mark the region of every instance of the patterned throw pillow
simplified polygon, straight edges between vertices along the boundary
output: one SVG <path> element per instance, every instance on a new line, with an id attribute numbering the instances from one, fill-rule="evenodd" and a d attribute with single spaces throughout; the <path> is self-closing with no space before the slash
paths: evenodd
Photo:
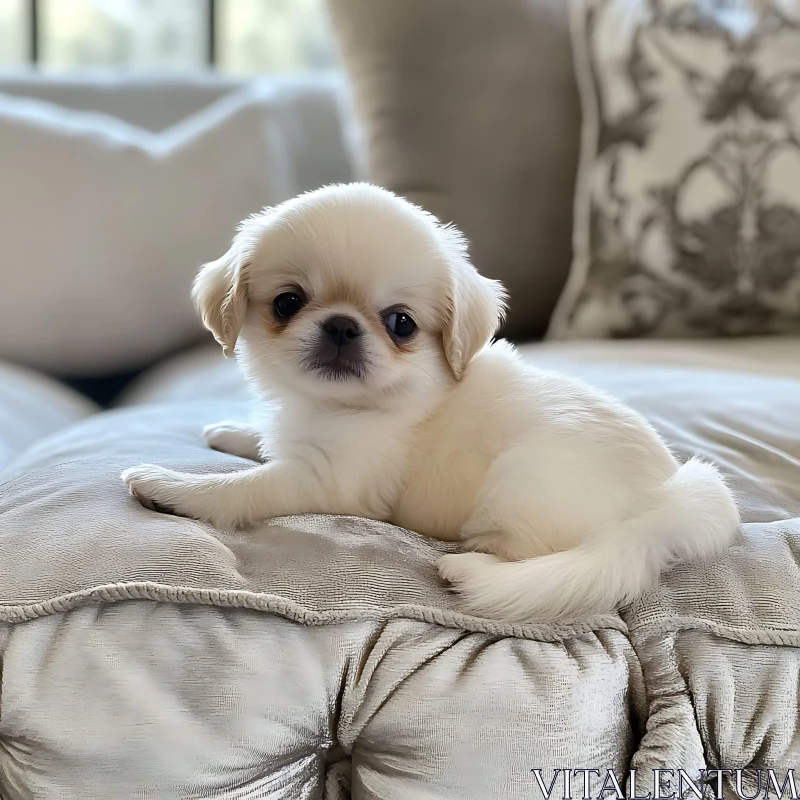
<path id="1" fill-rule="evenodd" d="M 635 336 L 690 337 L 779 333 L 800 330 L 800 0 L 571 0 L 575 58 L 585 118 L 577 193 L 572 271 L 548 332 L 552 338 L 630 337 Z"/>

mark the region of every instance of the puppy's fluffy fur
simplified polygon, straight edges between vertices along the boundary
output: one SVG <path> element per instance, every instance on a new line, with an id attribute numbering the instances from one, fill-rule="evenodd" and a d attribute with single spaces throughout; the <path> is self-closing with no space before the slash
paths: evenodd
<path id="1" fill-rule="evenodd" d="M 265 462 L 232 474 L 190 475 L 147 464 L 127 470 L 122 478 L 141 502 L 228 528 L 276 516 L 313 512 L 354 515 L 388 521 L 435 538 L 461 542 L 465 552 L 442 557 L 439 572 L 461 594 L 466 611 L 513 621 L 541 621 L 609 611 L 654 585 L 660 572 L 677 560 L 710 557 L 730 544 L 739 521 L 734 499 L 714 467 L 695 458 L 680 466 L 654 430 L 637 413 L 579 381 L 525 365 L 507 342 L 491 342 L 505 308 L 503 287 L 479 275 L 468 260 L 466 242 L 457 230 L 387 191 L 365 184 L 326 187 L 246 219 L 227 254 L 202 268 L 193 293 L 205 323 L 228 354 L 235 352 L 257 396 L 277 409 L 260 424 L 220 423 L 205 430 L 211 446 Z"/>

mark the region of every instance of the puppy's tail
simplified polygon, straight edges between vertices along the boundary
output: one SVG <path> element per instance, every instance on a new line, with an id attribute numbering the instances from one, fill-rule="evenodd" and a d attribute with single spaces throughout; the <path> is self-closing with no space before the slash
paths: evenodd
<path id="1" fill-rule="evenodd" d="M 724 550 L 733 541 L 740 519 L 733 496 L 715 467 L 696 459 L 690 459 L 662 486 L 662 495 L 651 509 L 632 519 L 600 530 L 590 540 L 574 549 L 523 561 L 508 562 L 488 554 L 472 553 L 446 555 L 440 562 L 440 572 L 461 595 L 469 612 L 515 622 L 544 622 L 610 612 L 656 585 L 660 573 L 677 562 L 706 559 Z"/>

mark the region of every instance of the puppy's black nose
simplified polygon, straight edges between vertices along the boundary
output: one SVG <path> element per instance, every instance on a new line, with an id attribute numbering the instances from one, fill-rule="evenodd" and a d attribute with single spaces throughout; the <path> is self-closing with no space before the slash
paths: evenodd
<path id="1" fill-rule="evenodd" d="M 333 342 L 338 346 L 348 345 L 361 334 L 361 330 L 357 322 L 351 317 L 337 315 L 330 318 L 322 325 L 323 329 Z"/>

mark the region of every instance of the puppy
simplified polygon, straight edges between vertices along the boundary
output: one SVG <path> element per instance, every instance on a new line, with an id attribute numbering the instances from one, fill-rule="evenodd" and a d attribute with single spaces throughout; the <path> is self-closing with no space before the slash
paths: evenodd
<path id="1" fill-rule="evenodd" d="M 121 477 L 141 503 L 229 529 L 273 517 L 311 512 L 360 516 L 390 522 L 435 538 L 462 543 L 464 552 L 440 558 L 439 572 L 461 594 L 466 612 L 513 621 L 546 621 L 610 611 L 654 585 L 661 571 L 678 560 L 711 557 L 732 542 L 739 520 L 735 502 L 716 468 L 695 458 L 680 466 L 654 430 L 634 411 L 577 380 L 527 366 L 506 341 L 491 342 L 505 309 L 502 285 L 482 277 L 469 262 L 466 241 L 457 230 L 389 192 L 368 184 L 327 186 L 244 220 L 228 252 L 200 270 L 193 295 L 204 321 L 228 355 L 235 353 L 257 397 L 277 410 L 253 426 L 225 422 L 205 430 L 211 446 L 264 462 L 231 474 L 193 475 L 146 464 L 128 469 Z"/>

